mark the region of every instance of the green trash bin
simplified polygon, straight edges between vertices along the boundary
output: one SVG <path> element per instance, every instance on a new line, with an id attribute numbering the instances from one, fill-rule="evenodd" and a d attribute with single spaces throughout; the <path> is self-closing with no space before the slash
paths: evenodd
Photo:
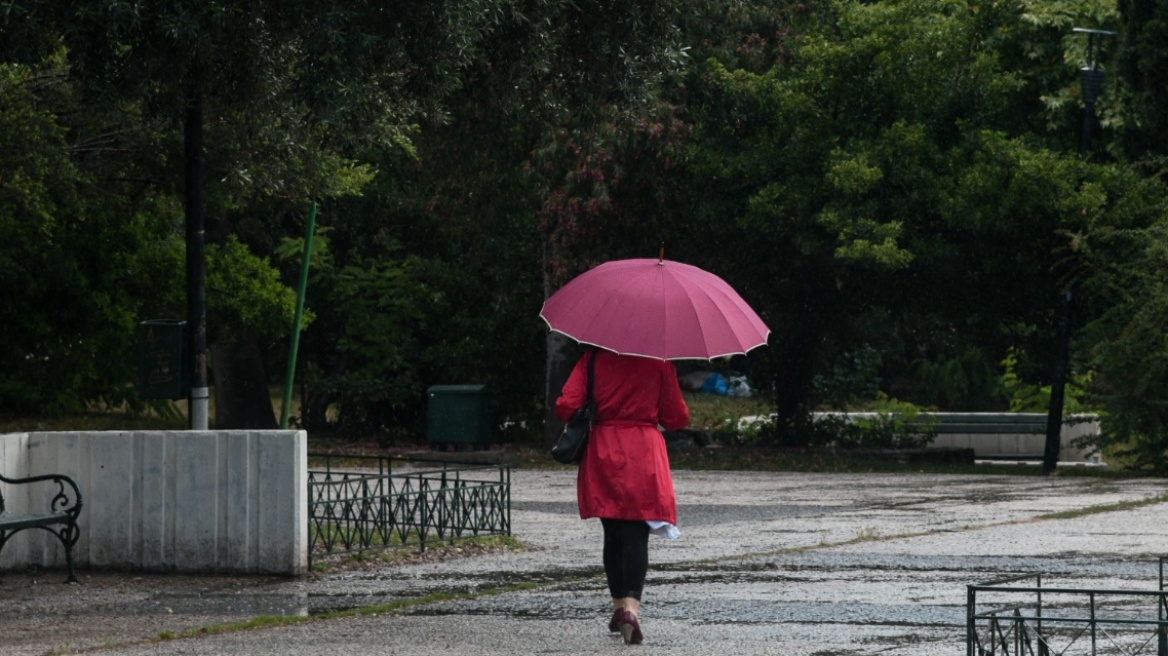
<path id="1" fill-rule="evenodd" d="M 428 388 L 428 439 L 431 449 L 444 449 L 452 445 L 456 449 L 464 445 L 477 449 L 488 449 L 491 443 L 488 398 L 484 385 L 435 385 Z"/>
<path id="2" fill-rule="evenodd" d="M 138 389 L 140 397 L 144 399 L 182 399 L 186 397 L 186 321 L 148 320 L 140 323 L 138 327 L 139 356 Z"/>

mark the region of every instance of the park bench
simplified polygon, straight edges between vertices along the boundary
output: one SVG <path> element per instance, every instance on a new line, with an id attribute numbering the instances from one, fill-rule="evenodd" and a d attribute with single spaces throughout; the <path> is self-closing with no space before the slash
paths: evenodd
<path id="1" fill-rule="evenodd" d="M 66 582 L 76 582 L 72 549 L 79 537 L 77 519 L 82 507 L 81 495 L 77 486 L 71 478 L 56 474 L 42 475 L 23 478 L 8 478 L 0 473 L 0 552 L 15 534 L 26 529 L 39 528 L 55 535 L 64 546 L 66 558 L 68 575 Z M 3 494 L 5 485 L 12 486 L 29 485 L 40 482 L 50 482 L 56 485 L 55 494 L 48 500 L 45 512 L 16 514 L 8 511 Z M 51 486 L 37 486 L 46 487 L 52 492 Z"/>

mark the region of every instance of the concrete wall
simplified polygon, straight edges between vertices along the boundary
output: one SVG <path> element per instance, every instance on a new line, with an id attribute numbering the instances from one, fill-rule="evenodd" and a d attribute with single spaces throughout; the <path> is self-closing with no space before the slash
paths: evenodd
<path id="1" fill-rule="evenodd" d="M 991 457 L 1042 460 L 1044 456 L 1046 438 L 1045 433 L 971 433 L 951 432 L 936 435 L 929 447 L 940 448 L 974 448 L 975 457 Z M 1100 426 L 1098 416 L 1077 416 L 1075 421 L 1062 425 L 1060 434 L 1059 462 L 1100 464 L 1100 453 L 1074 447 L 1073 442 L 1082 437 L 1099 434 Z M 1045 415 L 1028 415 L 1039 420 L 1045 420 Z"/>
<path id="2" fill-rule="evenodd" d="M 1008 458 L 1020 460 L 1042 460 L 1045 452 L 1045 432 L 990 432 L 984 429 L 976 432 L 951 432 L 942 427 L 927 448 L 972 448 L 976 458 Z M 1100 421 L 1097 415 L 1074 415 L 1061 427 L 1059 462 L 1100 464 L 1099 454 L 1075 447 L 1072 443 L 1080 437 L 1099 434 Z M 951 420 L 959 422 L 970 421 L 975 416 L 1014 418 L 1022 422 L 1040 423 L 1040 430 L 1045 431 L 1046 415 L 1035 413 L 931 413 L 943 421 Z M 850 420 L 861 418 L 872 420 L 881 418 L 875 413 L 865 413 L 820 412 L 814 414 L 815 418 L 833 416 L 846 418 Z M 739 428 L 746 428 L 770 420 L 769 417 L 744 417 L 739 420 Z"/>
<path id="3" fill-rule="evenodd" d="M 75 562 L 79 568 L 158 571 L 305 574 L 307 564 L 307 437 L 303 431 L 178 431 L 170 432 L 121 432 L 33 433 L 0 435 L 0 468 L 9 478 L 57 472 L 74 478 L 81 490 L 84 506 L 79 519 L 80 538 L 75 548 Z M 42 530 L 23 531 L 0 552 L 0 568 L 16 568 L 30 563 L 54 567 L 64 567 L 64 553 L 57 539 Z M 19 496 L 10 485 L 3 491 L 12 511 L 44 509 L 45 487 Z"/>

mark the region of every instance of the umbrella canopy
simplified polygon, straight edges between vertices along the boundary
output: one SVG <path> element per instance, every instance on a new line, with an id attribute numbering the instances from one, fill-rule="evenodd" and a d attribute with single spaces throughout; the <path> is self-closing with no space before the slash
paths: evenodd
<path id="1" fill-rule="evenodd" d="M 696 267 L 678 262 L 650 258 L 610 261 L 578 276 L 546 300 L 540 315 L 551 329 L 582 343 L 596 346 L 619 353 L 667 360 L 706 359 L 744 353 L 766 343 L 770 331 L 757 315 L 727 283 L 715 275 Z"/>

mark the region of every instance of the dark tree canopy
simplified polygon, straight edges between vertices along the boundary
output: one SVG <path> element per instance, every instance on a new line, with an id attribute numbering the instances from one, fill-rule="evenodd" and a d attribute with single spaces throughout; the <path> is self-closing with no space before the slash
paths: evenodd
<path id="1" fill-rule="evenodd" d="M 1122 143 L 1125 152 L 1134 161 L 1153 173 L 1163 173 L 1168 159 L 1168 45 L 1168 5 L 1157 0 L 1119 0 L 1119 7 L 1123 17 L 1123 43 L 1118 60 L 1117 73 L 1126 85 L 1130 95 L 1126 109 Z"/>
<path id="2" fill-rule="evenodd" d="M 140 319 L 182 316 L 183 125 L 185 104 L 198 82 L 206 117 L 209 337 L 224 390 L 246 369 L 271 386 L 282 370 L 308 205 L 318 202 L 318 229 L 308 291 L 309 327 L 300 343 L 301 425 L 406 439 L 424 432 L 425 388 L 432 384 L 487 383 L 498 423 L 518 439 L 541 433 L 543 414 L 573 359 L 570 345 L 548 338 L 537 314 L 542 299 L 574 275 L 606 259 L 653 256 L 664 241 L 668 257 L 710 269 L 733 284 L 774 329 L 771 345 L 738 362 L 787 419 L 821 407 L 864 407 L 880 393 L 954 409 L 995 409 L 1043 402 L 1062 290 L 1077 285 L 1075 380 L 1091 385 L 1098 403 L 1123 413 L 1122 439 L 1152 439 L 1161 431 L 1159 377 L 1127 375 L 1157 334 L 1151 310 L 1159 307 L 1166 113 L 1164 4 L 1142 0 L 1076 2 L 828 2 L 487 0 L 329 3 L 226 0 L 24 0 L 0 3 L 0 223 L 8 238 L 0 247 L 1 320 L 11 336 L 0 349 L 0 409 L 79 408 L 96 400 L 133 401 L 133 328 Z M 1089 156 L 1076 153 L 1082 116 L 1077 74 L 1084 48 L 1076 26 L 1117 30 L 1122 36 L 1106 52 L 1109 80 Z"/>

